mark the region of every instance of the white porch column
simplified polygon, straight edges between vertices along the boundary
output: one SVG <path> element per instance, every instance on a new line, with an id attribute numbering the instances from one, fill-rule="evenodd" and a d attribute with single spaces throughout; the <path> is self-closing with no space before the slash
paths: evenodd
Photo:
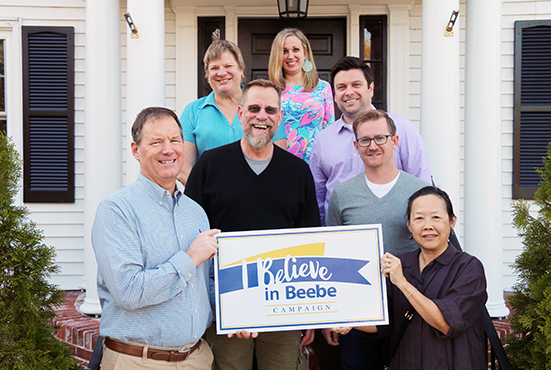
<path id="1" fill-rule="evenodd" d="M 454 35 L 449 37 L 445 35 L 447 25 L 453 10 L 459 11 L 459 0 L 424 0 L 422 11 L 421 95 L 420 130 L 427 148 L 433 179 L 436 185 L 447 192 L 458 215 L 461 208 L 460 197 L 460 117 L 459 70 L 459 16 L 453 29 Z M 461 236 L 460 224 L 455 231 Z M 459 219 L 459 225 L 463 220 Z"/>
<path id="2" fill-rule="evenodd" d="M 488 298 L 487 307 L 492 317 L 504 317 L 509 312 L 504 303 L 502 281 L 502 212 L 501 101 L 501 31 L 502 0 L 467 0 L 466 29 L 465 104 L 465 178 L 464 191 L 465 203 L 464 207 L 465 247 L 469 253 L 475 255 L 483 262 L 488 283 Z"/>
<path id="3" fill-rule="evenodd" d="M 225 29 L 226 40 L 234 42 L 237 46 L 238 42 L 238 18 L 235 12 L 236 7 L 232 5 L 233 6 L 224 6 L 224 10 L 226 14 L 225 16 L 226 30 Z"/>
<path id="4" fill-rule="evenodd" d="M 388 85 L 389 89 L 388 96 L 388 111 L 409 118 L 409 90 L 402 87 L 407 86 L 403 81 L 409 81 L 409 12 L 412 6 L 411 4 L 389 4 L 389 35 L 388 40 L 389 50 Z"/>
<path id="5" fill-rule="evenodd" d="M 119 1 L 107 0 L 86 1 L 86 95 L 85 118 L 85 211 L 84 218 L 86 298 L 79 310 L 87 314 L 101 314 L 96 282 L 97 265 L 91 242 L 91 230 L 97 206 L 104 197 L 117 190 L 122 186 L 122 117 L 121 110 L 120 17 Z"/>
<path id="6" fill-rule="evenodd" d="M 131 139 L 131 127 L 138 113 L 144 108 L 151 106 L 165 106 L 165 12 L 163 0 L 127 0 L 127 8 L 139 33 L 139 38 L 131 38 L 132 34 L 127 26 L 127 89 L 126 120 L 127 124 L 126 157 L 126 177 L 125 184 L 129 184 L 135 181 L 139 172 L 138 162 L 133 158 L 130 147 Z"/>
<path id="7" fill-rule="evenodd" d="M 174 8 L 176 19 L 176 61 L 178 68 L 176 68 L 176 112 L 179 116 L 183 111 L 186 105 L 197 99 L 197 58 L 190 57 L 192 51 L 197 50 L 197 24 L 196 7 L 192 6 L 179 7 L 179 6 Z"/>
<path id="8" fill-rule="evenodd" d="M 348 46 L 348 50 L 347 55 L 362 58 L 364 57 L 360 55 L 360 26 L 359 22 L 360 12 L 360 5 L 354 4 L 349 4 L 349 19 L 348 17 L 349 37 L 350 43 Z"/>

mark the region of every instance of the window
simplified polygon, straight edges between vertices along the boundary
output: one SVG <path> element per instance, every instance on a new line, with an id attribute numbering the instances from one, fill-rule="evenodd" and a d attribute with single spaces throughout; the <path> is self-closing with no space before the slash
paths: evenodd
<path id="1" fill-rule="evenodd" d="M 6 91 L 5 70 L 5 40 L 0 39 L 0 132 L 6 133 L 7 126 L 6 117 L 6 96 L 5 89 Z"/>
<path id="2" fill-rule="evenodd" d="M 364 60 L 371 68 L 375 84 L 374 95 L 372 101 L 373 105 L 379 109 L 387 111 L 387 37 L 386 33 L 387 27 L 387 18 L 385 14 L 380 16 L 364 16 L 360 17 L 360 34 L 361 45 L 360 50 Z"/>
<path id="3" fill-rule="evenodd" d="M 207 49 L 214 40 L 225 40 L 225 17 L 198 17 L 198 69 L 198 98 L 208 95 L 212 90 L 205 78 L 204 66 L 203 59 Z"/>
<path id="4" fill-rule="evenodd" d="M 551 62 L 551 20 L 540 20 L 536 21 L 515 21 L 514 104 L 514 140 L 513 163 L 513 199 L 532 199 L 541 179 L 535 169 L 543 166 L 542 158 L 547 155 L 547 146 L 551 139 Z"/>
<path id="5" fill-rule="evenodd" d="M 23 85 L 24 194 L 24 202 L 39 202 L 70 203 L 74 202 L 74 27 L 30 27 L 22 27 Z"/>

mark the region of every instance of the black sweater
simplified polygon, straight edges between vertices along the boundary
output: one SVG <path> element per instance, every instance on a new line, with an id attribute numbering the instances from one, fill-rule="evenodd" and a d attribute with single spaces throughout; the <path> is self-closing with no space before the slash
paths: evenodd
<path id="1" fill-rule="evenodd" d="M 256 175 L 246 161 L 239 141 L 221 147 L 206 151 L 201 155 L 191 172 L 185 188 L 185 194 L 197 202 L 205 211 L 208 216 L 211 228 L 218 228 L 224 232 L 299 227 L 314 227 L 320 225 L 320 221 L 313 179 L 307 163 L 276 146 L 270 163 L 262 173 Z"/>

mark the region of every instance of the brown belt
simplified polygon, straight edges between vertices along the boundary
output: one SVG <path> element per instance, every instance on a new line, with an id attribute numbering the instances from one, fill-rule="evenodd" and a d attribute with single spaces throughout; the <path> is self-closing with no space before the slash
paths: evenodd
<path id="1" fill-rule="evenodd" d="M 199 341 L 189 349 L 179 351 L 161 350 L 148 348 L 147 352 L 147 358 L 164 361 L 175 362 L 184 361 L 199 347 L 200 341 Z M 106 337 L 105 342 L 106 347 L 116 352 L 132 356 L 139 357 L 143 356 L 143 347 L 120 342 Z"/>

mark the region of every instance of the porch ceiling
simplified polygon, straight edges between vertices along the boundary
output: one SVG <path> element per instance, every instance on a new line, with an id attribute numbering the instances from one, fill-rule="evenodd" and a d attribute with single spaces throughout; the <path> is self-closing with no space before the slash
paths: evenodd
<path id="1" fill-rule="evenodd" d="M 172 8 L 186 6 L 199 6 L 203 7 L 216 6 L 270 6 L 277 7 L 277 0 L 235 0 L 231 1 L 225 0 L 168 0 L 168 1 Z M 413 5 L 417 2 L 422 2 L 419 0 L 310 0 L 309 7 L 317 6 L 338 5 L 391 5 L 404 4 Z"/>

